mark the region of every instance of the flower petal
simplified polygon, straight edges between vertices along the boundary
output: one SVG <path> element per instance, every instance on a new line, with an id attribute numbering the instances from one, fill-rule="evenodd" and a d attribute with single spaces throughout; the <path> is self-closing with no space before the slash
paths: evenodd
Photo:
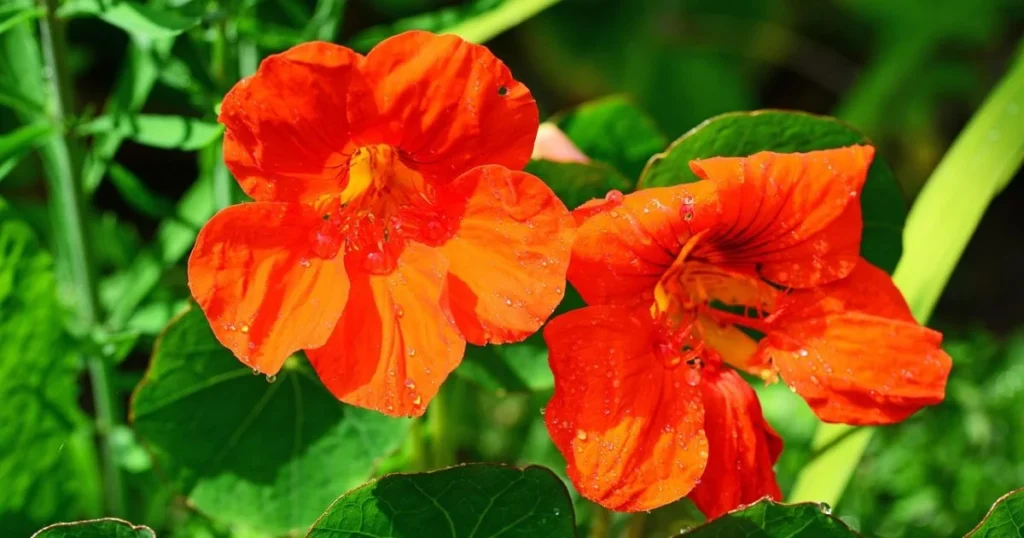
<path id="1" fill-rule="evenodd" d="M 703 370 L 700 385 L 705 412 L 704 429 L 707 436 L 710 454 L 704 474 L 689 497 L 710 520 L 742 505 L 752 503 L 766 496 L 779 501 L 782 495 L 772 468 L 782 450 L 782 440 L 765 421 L 755 391 L 735 371 L 709 363 Z"/>
<path id="2" fill-rule="evenodd" d="M 219 120 L 227 126 L 224 142 L 225 161 L 245 192 L 255 199 L 263 201 L 296 201 L 311 202 L 322 194 L 341 192 L 346 178 L 342 168 L 352 150 L 346 113 L 346 93 L 362 57 L 348 48 L 324 42 L 310 42 L 268 57 L 262 62 L 256 74 L 237 83 L 224 98 Z"/>
<path id="3" fill-rule="evenodd" d="M 761 341 L 759 354 L 763 363 L 772 361 L 785 381 L 806 399 L 819 418 L 825 421 L 852 424 L 883 424 L 901 421 L 924 406 L 938 403 L 943 399 L 946 381 L 951 367 L 951 358 L 940 349 L 942 334 L 915 323 L 903 297 L 885 272 L 862 260 L 848 277 L 817 289 L 795 291 L 785 299 L 767 337 Z"/>
<path id="4" fill-rule="evenodd" d="M 554 396 L 544 412 L 551 438 L 567 460 L 569 477 L 582 495 L 608 508 L 623 511 L 649 510 L 675 501 L 689 493 L 703 473 L 708 456 L 708 442 L 702 429 L 703 413 L 699 390 L 687 382 L 688 366 L 666 369 L 653 353 L 653 326 L 647 313 L 616 306 L 594 306 L 573 311 L 553 319 L 544 330 L 555 380 Z"/>
<path id="5" fill-rule="evenodd" d="M 411 165 L 430 179 L 448 181 L 476 166 L 495 163 L 518 171 L 528 163 L 539 122 L 537 106 L 525 85 L 514 80 L 508 68 L 485 47 L 469 43 L 454 35 L 437 35 L 420 31 L 409 31 L 380 42 L 368 55 L 362 70 L 368 84 L 353 87 L 349 97 L 349 116 L 358 139 L 364 143 L 384 143 L 399 147 Z"/>
<path id="6" fill-rule="evenodd" d="M 776 283 L 788 287 L 811 287 L 841 278 L 852 270 L 857 261 L 861 234 L 861 222 L 859 196 L 875 151 L 871 146 L 852 146 L 845 148 L 805 153 L 782 154 L 763 152 L 744 158 L 715 158 L 693 161 L 690 167 L 699 177 L 715 182 L 720 200 L 721 220 L 694 255 L 712 263 L 761 263 L 761 274 Z"/>
<path id="7" fill-rule="evenodd" d="M 575 224 L 569 212 L 548 186 L 532 175 L 498 166 L 483 166 L 469 171 L 441 190 L 439 197 L 450 222 L 458 223 L 453 236 L 439 248 L 449 262 L 449 286 L 452 310 L 459 327 L 469 342 L 479 345 L 520 341 L 539 329 L 563 297 Z"/>
<path id="8" fill-rule="evenodd" d="M 420 416 L 436 393 L 441 383 L 463 358 L 465 342 L 456 327 L 448 308 L 445 258 L 434 249 L 410 243 L 398 259 L 397 268 L 389 275 L 374 275 L 351 269 L 352 284 L 349 301 L 335 331 L 324 346 L 307 350 L 307 355 L 321 379 L 331 392 L 342 401 L 393 416 Z"/>
<path id="9" fill-rule="evenodd" d="M 263 202 L 235 205 L 218 212 L 200 231 L 188 264 L 188 279 L 193 296 L 205 313 L 218 340 L 227 347 L 244 363 L 269 375 L 275 374 L 289 355 L 300 349 L 322 345 L 333 331 L 348 296 L 349 282 L 341 259 L 322 259 L 315 254 L 316 230 L 321 221 L 318 215 L 304 205 Z"/>
<path id="10" fill-rule="evenodd" d="M 578 230 L 568 273 L 569 279 L 588 304 L 651 305 L 653 290 L 666 269 L 672 265 L 683 246 L 692 236 L 714 221 L 717 213 L 717 202 L 712 185 L 704 182 L 670 187 L 645 189 L 622 197 L 621 202 L 610 201 L 603 204 L 587 204 L 576 211 L 586 215 Z"/>

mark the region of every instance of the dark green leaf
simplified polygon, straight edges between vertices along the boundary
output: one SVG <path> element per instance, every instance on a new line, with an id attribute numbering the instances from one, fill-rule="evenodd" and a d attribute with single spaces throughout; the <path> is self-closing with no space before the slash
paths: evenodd
<path id="1" fill-rule="evenodd" d="M 117 163 L 112 162 L 109 171 L 111 180 L 114 186 L 128 204 L 135 209 L 144 214 L 156 218 L 164 218 L 174 216 L 174 206 L 171 201 L 153 192 L 131 171 Z"/>
<path id="2" fill-rule="evenodd" d="M 220 136 L 223 128 L 220 124 L 185 117 L 142 114 L 123 116 L 103 116 L 79 127 L 78 132 L 83 135 L 116 132 L 140 144 L 165 149 L 177 149 L 185 151 L 193 151 L 208 146 Z"/>
<path id="3" fill-rule="evenodd" d="M 166 38 L 175 36 L 200 24 L 201 18 L 185 16 L 175 11 L 168 11 L 129 0 L 73 0 L 63 3 L 57 14 L 62 17 L 73 17 L 94 16 L 122 29 L 140 41 Z"/>
<path id="4" fill-rule="evenodd" d="M 664 150 L 669 142 L 650 118 L 627 98 L 622 96 L 612 96 L 586 103 L 563 117 L 557 118 L 556 123 L 585 155 L 593 159 L 613 165 L 626 177 L 632 180 L 638 178 L 648 159 L 656 153 Z"/>
<path id="5" fill-rule="evenodd" d="M 764 111 L 725 114 L 708 120 L 676 140 L 665 152 L 654 157 L 647 165 L 640 180 L 640 187 L 664 186 L 698 181 L 689 167 L 690 160 L 720 156 L 746 156 L 760 151 L 799 152 L 835 148 L 862 143 L 871 143 L 864 136 L 845 124 L 832 118 L 796 112 Z M 902 251 L 902 231 L 906 215 L 906 204 L 898 183 L 884 159 L 876 153 L 862 195 L 862 207 L 864 226 L 861 254 L 872 263 L 892 273 Z"/>
<path id="6" fill-rule="evenodd" d="M 808 503 L 786 505 L 762 499 L 756 503 L 729 513 L 706 524 L 684 533 L 678 536 L 690 538 L 730 538 L 734 537 L 757 538 L 853 538 L 859 536 L 840 520 L 830 515 L 830 510 L 818 504 Z"/>
<path id="7" fill-rule="evenodd" d="M 155 534 L 150 528 L 143 526 L 135 526 L 126 521 L 113 518 L 105 518 L 101 519 L 53 524 L 34 534 L 31 538 L 155 538 Z"/>
<path id="8" fill-rule="evenodd" d="M 0 268 L 0 400 L 0 480 L 3 492 L 0 496 L 0 526 L 4 535 L 25 536 L 42 526 L 55 520 L 93 515 L 98 508 L 89 503 L 98 496 L 90 431 L 77 405 L 78 392 L 76 358 L 64 333 L 51 256 L 41 249 L 27 225 L 4 217 L 4 204 L 0 202 Z"/>
<path id="9" fill-rule="evenodd" d="M 466 378 L 487 390 L 511 392 L 534 392 L 550 389 L 553 385 L 553 377 L 547 363 L 547 350 L 539 332 L 524 342 L 509 345 L 480 347 L 468 346 L 464 360 L 455 371 L 456 375 Z"/>
<path id="10" fill-rule="evenodd" d="M 992 508 L 979 525 L 965 536 L 965 538 L 1024 538 L 1024 488 L 1007 494 L 996 501 Z"/>
<path id="11" fill-rule="evenodd" d="M 272 383 L 243 366 L 216 340 L 201 310 L 193 309 L 171 323 L 158 342 L 150 368 L 133 397 L 132 412 L 135 429 L 153 449 L 159 463 L 187 494 L 190 504 L 211 518 L 276 534 L 307 528 L 337 493 L 351 488 L 371 477 L 376 461 L 394 451 L 406 436 L 410 422 L 343 405 L 326 390 L 305 362 L 293 356 Z"/>
<path id="12" fill-rule="evenodd" d="M 486 464 L 471 464 L 428 473 L 389 475 L 348 493 L 337 499 L 309 531 L 308 538 L 420 538 L 426 536 L 461 538 L 485 538 L 501 536 L 505 538 L 570 538 L 575 536 L 574 512 L 567 490 L 559 478 L 546 468 L 533 466 L 522 469 Z"/>
<path id="13" fill-rule="evenodd" d="M 610 190 L 630 190 L 633 183 L 610 165 L 598 162 L 584 163 L 566 163 L 543 160 L 531 160 L 524 170 L 542 179 L 558 196 L 570 210 L 591 199 L 602 197 Z"/>
<path id="14" fill-rule="evenodd" d="M 43 8 L 34 8 L 13 5 L 0 8 L 0 34 L 26 21 L 31 21 L 44 15 L 45 11 Z"/>

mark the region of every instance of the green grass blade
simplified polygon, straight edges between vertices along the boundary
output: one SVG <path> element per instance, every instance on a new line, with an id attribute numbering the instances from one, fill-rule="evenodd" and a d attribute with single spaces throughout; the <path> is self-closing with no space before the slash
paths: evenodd
<path id="1" fill-rule="evenodd" d="M 445 29 L 443 33 L 455 34 L 469 41 L 476 43 L 482 43 L 489 40 L 559 2 L 559 0 L 509 0 L 495 8 L 470 19 L 465 20 L 449 28 Z"/>

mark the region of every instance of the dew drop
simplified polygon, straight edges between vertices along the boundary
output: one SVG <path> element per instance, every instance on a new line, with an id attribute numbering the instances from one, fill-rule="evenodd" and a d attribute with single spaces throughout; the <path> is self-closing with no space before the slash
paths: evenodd
<path id="1" fill-rule="evenodd" d="M 413 399 L 412 402 L 414 406 L 420 406 L 422 403 L 422 398 L 420 394 L 416 394 Z"/>
<path id="2" fill-rule="evenodd" d="M 299 263 L 302 267 L 307 268 L 311 266 L 311 263 L 309 259 L 305 258 L 300 258 Z"/>
<path id="3" fill-rule="evenodd" d="M 414 381 L 411 379 L 406 379 L 404 383 L 405 387 L 411 390 L 415 389 L 416 386 Z"/>
<path id="4" fill-rule="evenodd" d="M 608 191 L 605 196 L 605 200 L 612 203 L 621 203 L 624 197 L 622 192 L 618 190 L 612 190 Z"/>
<path id="5" fill-rule="evenodd" d="M 248 325 L 244 324 L 243 324 L 240 329 L 243 334 L 248 334 L 250 329 Z"/>
<path id="6" fill-rule="evenodd" d="M 553 512 L 555 516 L 561 515 L 560 514 L 560 509 L 558 508 L 554 508 Z"/>
<path id="7" fill-rule="evenodd" d="M 582 441 L 587 439 L 587 433 L 581 429 L 576 431 L 576 438 Z"/>
<path id="8" fill-rule="evenodd" d="M 396 305 L 394 309 L 395 315 L 400 318 L 403 317 L 404 313 L 404 308 L 400 305 Z"/>
<path id="9" fill-rule="evenodd" d="M 256 376 L 260 375 L 260 372 L 258 368 L 254 367 L 252 369 L 252 373 L 255 377 Z"/>
<path id="10" fill-rule="evenodd" d="M 276 381 L 277 377 L 276 375 L 267 375 L 266 377 L 266 381 L 269 383 L 273 383 Z"/>

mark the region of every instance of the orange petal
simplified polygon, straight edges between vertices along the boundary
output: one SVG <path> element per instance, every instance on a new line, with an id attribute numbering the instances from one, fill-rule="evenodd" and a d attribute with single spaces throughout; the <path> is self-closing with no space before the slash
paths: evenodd
<path id="1" fill-rule="evenodd" d="M 188 279 L 193 296 L 205 313 L 218 340 L 227 347 L 244 363 L 269 375 L 275 374 L 289 355 L 300 349 L 321 346 L 332 333 L 348 297 L 349 282 L 341 259 L 322 259 L 314 253 L 319 216 L 305 205 L 262 202 L 231 206 L 217 213 L 200 231 L 188 263 Z"/>
<path id="2" fill-rule="evenodd" d="M 763 152 L 744 158 L 715 158 L 693 161 L 691 167 L 698 176 L 716 184 L 721 208 L 720 222 L 710 234 L 704 245 L 694 255 L 712 263 L 760 263 L 762 275 L 776 283 L 789 287 L 810 287 L 842 278 L 852 270 L 858 258 L 861 230 L 859 195 L 875 152 L 871 146 L 853 146 L 845 148 L 805 153 L 782 154 Z"/>
<path id="3" fill-rule="evenodd" d="M 573 311 L 553 319 L 544 330 L 555 380 L 555 393 L 545 411 L 547 427 L 555 444 L 567 460 L 569 477 L 583 496 L 608 508 L 621 511 L 649 510 L 675 501 L 689 493 L 703 473 L 708 456 L 708 442 L 702 429 L 703 413 L 699 389 L 687 383 L 689 367 L 667 368 L 653 355 L 653 327 L 647 312 L 615 306 L 594 306 Z"/>
<path id="4" fill-rule="evenodd" d="M 771 359 L 785 381 L 806 399 L 819 418 L 825 421 L 852 424 L 883 424 L 901 421 L 924 406 L 939 403 L 944 397 L 945 384 L 951 367 L 951 359 L 940 348 L 943 335 L 916 323 L 899 291 L 885 272 L 862 260 L 848 277 L 817 289 L 795 291 L 785 299 L 767 337 L 761 341 L 759 353 L 765 363 Z"/>
<path id="5" fill-rule="evenodd" d="M 704 429 L 707 436 L 710 454 L 704 474 L 689 497 L 710 520 L 742 505 L 752 503 L 766 496 L 780 501 L 781 493 L 775 477 L 773 466 L 782 450 L 782 441 L 765 420 L 755 392 L 735 371 L 709 363 L 703 370 L 700 386 L 705 410 Z"/>
<path id="6" fill-rule="evenodd" d="M 393 416 L 420 416 L 436 393 L 441 383 L 463 358 L 465 342 L 455 325 L 448 307 L 445 258 L 434 249 L 413 243 L 408 245 L 398 260 L 396 269 L 390 275 L 372 275 L 352 268 L 350 297 L 337 328 L 323 347 L 307 350 L 307 355 L 321 379 L 331 392 L 342 401 Z"/>
<path id="7" fill-rule="evenodd" d="M 450 221 L 459 223 L 454 236 L 439 248 L 449 261 L 449 285 L 452 311 L 459 327 L 469 342 L 479 345 L 519 341 L 534 333 L 553 311 L 563 297 L 575 223 L 566 208 L 546 184 L 530 174 L 512 171 L 499 166 L 484 166 L 468 171 L 438 193 Z"/>
<path id="8" fill-rule="evenodd" d="M 430 179 L 450 180 L 476 166 L 495 163 L 518 171 L 528 162 L 539 122 L 538 107 L 526 87 L 513 79 L 509 69 L 485 47 L 469 43 L 454 35 L 437 35 L 420 31 L 409 31 L 383 41 L 368 54 L 362 70 L 368 84 L 354 87 L 349 96 L 350 117 L 356 137 L 365 143 L 384 143 L 398 146 L 411 165 Z"/>
<path id="9" fill-rule="evenodd" d="M 294 201 L 313 202 L 320 194 L 340 192 L 345 178 L 341 168 L 352 149 L 346 115 L 346 94 L 352 77 L 362 57 L 349 49 L 329 43 L 313 42 L 297 46 L 283 53 L 266 57 L 256 74 L 237 83 L 224 99 L 219 120 L 227 126 L 224 142 L 225 161 L 245 192 L 255 199 L 263 201 Z"/>
<path id="10" fill-rule="evenodd" d="M 712 185 L 703 182 L 671 187 L 645 189 L 622 197 L 621 202 L 613 200 L 597 204 L 586 204 L 578 210 L 586 214 L 577 233 L 568 274 L 570 281 L 589 304 L 651 305 L 654 288 L 663 274 L 672 264 L 689 238 L 715 221 L 717 203 Z"/>

